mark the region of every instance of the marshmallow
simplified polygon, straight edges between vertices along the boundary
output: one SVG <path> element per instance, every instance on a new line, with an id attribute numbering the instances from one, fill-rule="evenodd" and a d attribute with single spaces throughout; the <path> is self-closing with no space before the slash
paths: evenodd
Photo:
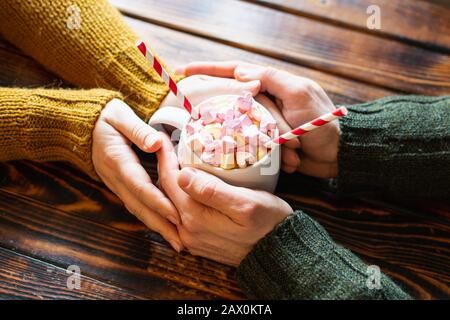
<path id="1" fill-rule="evenodd" d="M 250 117 L 255 121 L 261 121 L 261 117 L 262 115 L 261 111 L 258 107 L 257 105 L 253 105 L 250 110 L 249 113 Z"/>
<path id="2" fill-rule="evenodd" d="M 261 132 L 265 134 L 266 133 L 270 130 L 273 130 L 276 126 L 276 121 L 270 116 L 263 114 L 261 118 L 261 120 L 259 128 Z"/>
<path id="3" fill-rule="evenodd" d="M 195 128 L 193 124 L 192 123 L 188 123 L 186 126 L 186 132 L 189 136 L 194 134 L 195 132 Z"/>
<path id="4" fill-rule="evenodd" d="M 235 168 L 235 156 L 234 152 L 232 153 L 225 153 L 221 155 L 221 159 L 220 166 L 222 169 L 226 169 L 226 170 Z"/>
<path id="5" fill-rule="evenodd" d="M 208 132 L 208 131 L 203 128 L 199 131 L 201 142 L 202 140 L 203 145 L 207 145 L 205 144 L 212 142 L 214 139 L 213 135 Z"/>
<path id="6" fill-rule="evenodd" d="M 236 141 L 230 136 L 225 136 L 222 138 L 223 146 L 223 152 L 226 153 L 234 153 L 234 152 L 236 145 Z"/>
<path id="7" fill-rule="evenodd" d="M 244 96 L 245 97 L 239 97 L 236 102 L 236 105 L 238 109 L 241 113 L 245 113 L 251 110 L 253 103 L 253 98 L 251 93 L 247 92 Z"/>
<path id="8" fill-rule="evenodd" d="M 197 121 L 192 121 L 187 124 L 186 127 L 186 131 L 188 135 L 191 135 L 198 131 L 202 129 L 203 126 L 202 125 L 201 120 L 195 120 Z"/>
<path id="9" fill-rule="evenodd" d="M 213 141 L 206 144 L 205 147 L 205 151 L 207 152 L 211 152 L 217 150 L 221 152 L 222 152 L 222 141 L 220 140 L 213 140 Z"/>
<path id="10" fill-rule="evenodd" d="M 257 159 L 259 160 L 263 158 L 263 157 L 267 155 L 268 148 L 267 150 L 267 148 L 263 146 L 259 146 L 257 152 Z"/>
<path id="11" fill-rule="evenodd" d="M 247 143 L 249 140 L 257 138 L 259 134 L 259 131 L 256 125 L 252 125 L 248 127 L 246 127 L 243 129 L 243 133 L 246 141 Z"/>
<path id="12" fill-rule="evenodd" d="M 204 129 L 210 133 L 214 138 L 215 139 L 220 139 L 221 137 L 222 126 L 218 123 L 213 123 L 215 124 L 210 124 L 205 126 Z"/>
<path id="13" fill-rule="evenodd" d="M 271 138 L 267 135 L 263 133 L 260 132 L 259 137 L 258 135 L 259 141 L 259 145 L 265 146 L 264 145 L 271 140 Z"/>
<path id="14" fill-rule="evenodd" d="M 221 162 L 222 155 L 223 155 L 221 146 L 219 147 L 214 150 L 214 158 L 213 165 L 216 166 L 220 166 Z M 220 144 L 221 145 L 222 145 L 221 141 Z"/>
<path id="15" fill-rule="evenodd" d="M 234 118 L 234 113 L 235 115 L 234 109 L 228 109 L 225 111 L 224 120 L 226 121 L 233 120 Z"/>
<path id="16" fill-rule="evenodd" d="M 214 165 L 214 160 L 215 156 L 214 152 L 203 152 L 201 156 L 201 160 L 206 163 L 212 165 Z"/>
<path id="17" fill-rule="evenodd" d="M 195 133 L 187 138 L 186 143 L 191 150 L 195 153 L 203 151 L 202 150 L 204 145 L 203 145 L 201 137 L 199 133 Z"/>
<path id="18" fill-rule="evenodd" d="M 254 123 L 252 121 L 247 114 L 242 114 L 244 115 L 241 115 L 238 119 L 241 123 L 242 126 L 250 126 Z"/>
<path id="19" fill-rule="evenodd" d="M 235 142 L 236 140 L 236 145 L 238 149 L 244 147 L 245 145 L 245 138 L 243 134 L 244 133 L 236 132 L 233 135 Z"/>
<path id="20" fill-rule="evenodd" d="M 245 146 L 245 151 L 249 153 L 254 157 L 257 158 L 258 148 L 258 138 L 256 137 L 252 137 L 250 138 L 249 138 L 248 142 Z"/>
<path id="21" fill-rule="evenodd" d="M 217 114 L 215 110 L 211 108 L 207 109 L 202 113 L 201 118 L 203 122 L 203 125 L 206 125 L 215 122 L 217 117 Z"/>
<path id="22" fill-rule="evenodd" d="M 246 164 L 252 164 L 256 162 L 256 161 L 255 157 L 251 154 L 247 152 L 238 151 L 236 154 L 236 160 L 237 164 L 240 168 L 244 168 L 248 165 Z"/>

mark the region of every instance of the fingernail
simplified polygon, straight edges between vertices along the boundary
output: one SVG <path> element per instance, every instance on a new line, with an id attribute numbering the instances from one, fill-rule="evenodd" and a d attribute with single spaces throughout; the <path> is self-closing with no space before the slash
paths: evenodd
<path id="1" fill-rule="evenodd" d="M 167 215 L 167 219 L 172 223 L 175 225 L 178 225 L 179 224 L 179 220 L 173 216 L 169 215 L 168 217 Z"/>
<path id="2" fill-rule="evenodd" d="M 181 174 L 179 180 L 179 186 L 182 187 L 186 187 L 189 185 L 195 174 L 195 173 L 194 169 L 190 168 L 184 168 L 181 170 Z"/>
<path id="3" fill-rule="evenodd" d="M 171 245 L 178 253 L 181 252 L 182 248 L 183 248 L 181 244 L 176 240 L 170 240 L 169 242 Z"/>
<path id="4" fill-rule="evenodd" d="M 185 67 L 183 66 L 179 66 L 175 68 L 174 73 L 177 75 L 184 75 L 185 73 Z"/>
<path id="5" fill-rule="evenodd" d="M 144 142 L 144 146 L 146 149 L 150 149 L 154 144 L 160 140 L 160 136 L 157 134 L 151 134 L 146 137 Z"/>
<path id="6" fill-rule="evenodd" d="M 247 82 L 246 85 L 247 87 L 252 89 L 257 88 L 261 87 L 260 86 L 260 81 L 258 80 L 252 80 L 254 81 Z"/>
<path id="7" fill-rule="evenodd" d="M 245 66 L 240 66 L 235 69 L 235 75 L 238 79 L 243 80 L 247 80 L 251 78 L 255 78 L 252 76 L 254 72 L 254 68 L 249 67 Z"/>

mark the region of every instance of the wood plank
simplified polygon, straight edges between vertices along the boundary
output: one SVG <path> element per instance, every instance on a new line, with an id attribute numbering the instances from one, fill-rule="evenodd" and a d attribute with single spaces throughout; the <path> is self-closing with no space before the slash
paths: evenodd
<path id="1" fill-rule="evenodd" d="M 334 239 L 367 261 L 380 266 L 382 270 L 392 276 L 409 290 L 416 298 L 450 298 L 450 276 L 448 268 L 450 261 L 449 239 L 450 235 L 450 203 L 435 204 L 430 210 L 419 206 L 408 208 L 403 204 L 371 199 L 339 199 L 318 180 L 296 175 L 288 175 L 282 174 L 277 194 L 287 200 L 294 208 L 303 210 L 319 221 L 330 233 Z M 147 251 L 147 243 L 152 237 L 142 224 L 135 220 L 124 223 L 117 223 L 131 216 L 113 202 L 106 201 L 103 197 L 110 191 L 89 187 L 89 178 L 76 175 L 76 170 L 66 166 L 57 164 L 34 164 L 26 162 L 14 162 L 1 165 L 0 176 L 5 176 L 1 190 L 14 190 L 14 184 L 18 184 L 25 196 L 14 196 L 39 199 L 29 201 L 39 203 L 39 207 L 53 205 L 55 196 L 59 194 L 66 204 L 64 209 L 70 217 L 59 213 L 53 220 L 58 220 L 62 225 L 57 232 L 72 232 L 72 219 L 79 218 L 104 225 L 109 225 L 111 229 L 123 228 L 123 233 L 140 239 L 142 245 L 125 242 L 126 252 L 143 250 L 157 256 L 156 260 L 164 260 L 153 251 L 161 251 L 170 256 L 165 263 L 152 262 L 153 274 L 159 277 L 174 278 L 180 283 L 214 283 L 214 277 L 218 274 L 230 275 L 224 281 L 229 284 L 235 281 L 229 267 L 214 263 L 215 276 L 207 266 L 211 263 L 207 260 L 184 255 L 180 257 L 162 244 L 154 244 Z M 47 242 L 59 247 L 63 237 L 52 231 L 52 222 L 43 226 L 38 226 L 38 230 L 45 230 Z M 116 271 L 108 271 L 100 270 L 99 273 L 120 283 L 129 276 L 114 279 Z M 50 258 L 45 246 L 33 253 L 38 257 Z M 149 162 L 146 166 L 153 179 L 157 178 L 156 166 Z M 29 216 L 29 211 L 15 205 L 16 215 Z M 10 231 L 3 241 L 16 234 L 30 234 L 22 230 Z M 189 260 L 190 265 L 187 269 L 173 270 L 177 266 L 186 265 L 185 259 Z M 80 197 L 78 190 L 90 195 L 89 199 Z M 189 274 L 187 278 L 175 278 L 178 273 Z M 95 203 L 97 207 L 87 210 L 89 203 Z M 0 230 L 5 229 L 5 223 L 0 220 Z M 89 249 L 77 247 L 77 251 L 85 251 Z M 133 266 L 138 263 L 133 261 L 126 264 Z M 86 261 L 78 263 L 89 264 L 90 256 Z M 101 236 L 96 242 L 103 243 Z M 133 253 L 129 253 L 129 259 L 133 258 Z M 47 217 L 43 216 L 40 221 L 45 221 Z M 97 230 L 98 235 L 106 232 Z M 29 224 L 36 228 L 35 222 Z M 140 259 L 141 254 L 133 259 Z M 13 180 L 10 174 L 16 175 Z M 103 250 L 111 250 L 109 246 Z M 101 253 L 99 260 L 105 254 Z"/>
<path id="2" fill-rule="evenodd" d="M 244 0 L 246 1 L 260 4 L 297 15 L 321 20 L 325 22 L 355 29 L 360 31 L 379 35 L 440 51 L 450 52 L 450 7 L 434 4 L 428 1 L 394 0 L 311 0 L 296 1 L 288 0 Z M 380 6 L 381 13 L 381 29 L 368 30 L 367 25 L 367 8 L 372 5 Z"/>
<path id="3" fill-rule="evenodd" d="M 238 59 L 254 63 L 273 66 L 290 72 L 310 78 L 318 82 L 328 93 L 334 102 L 340 104 L 351 104 L 369 101 L 397 93 L 397 92 L 368 85 L 328 74 L 291 63 L 246 51 L 198 37 L 157 26 L 131 18 L 125 18 L 126 22 L 147 42 L 151 44 L 168 65 L 174 66 L 184 64 L 194 60 L 234 60 Z M 46 77 L 44 69 L 30 58 L 23 62 L 23 56 L 19 55 L 17 59 L 9 59 L 7 68 L 5 64 L 0 64 L 0 72 L 7 86 L 14 86 L 12 79 L 17 79 L 21 76 L 16 72 L 25 63 L 34 67 L 30 69 L 31 76 L 26 76 L 24 80 L 29 86 L 50 85 L 55 82 L 52 78 Z M 20 52 L 0 38 L 0 48 L 5 47 L 4 51 L 0 51 L 0 61 L 3 55 L 11 56 Z"/>
<path id="4" fill-rule="evenodd" d="M 230 298 L 238 299 L 243 297 L 234 280 L 234 269 L 205 259 L 198 259 L 188 254 L 179 254 L 160 243 L 139 237 L 53 208 L 45 204 L 4 191 L 0 191 L 0 246 L 18 251 L 32 257 L 66 268 L 70 265 L 78 265 L 84 275 L 131 291 L 135 294 L 150 299 L 199 299 Z"/>
<path id="5" fill-rule="evenodd" d="M 179 256 L 162 244 L 153 240 L 161 241 L 125 211 L 118 200 L 100 184 L 94 183 L 76 170 L 60 164 L 35 164 L 28 162 L 13 162 L 0 165 L 0 194 L 14 197 L 18 202 L 0 200 L 0 205 L 13 203 L 8 212 L 2 211 L 8 217 L 0 221 L 0 244 L 17 240 L 14 248 L 64 267 L 74 260 L 83 264 L 82 269 L 87 268 L 89 276 L 110 281 L 131 290 L 144 297 L 230 297 L 230 293 L 242 297 L 234 281 L 233 269 L 207 260 L 193 257 L 186 254 Z M 312 183 L 309 179 L 296 175 L 282 178 L 281 193 L 297 208 L 306 209 L 325 226 L 340 243 L 352 249 L 368 261 L 374 261 L 410 289 L 417 298 L 449 297 L 448 252 L 441 239 L 448 239 L 447 229 L 441 227 L 448 225 L 449 204 L 436 204 L 431 210 L 426 206 L 405 210 L 401 207 L 393 207 L 386 203 L 374 204 L 363 202 L 342 202 Z M 267 64 L 276 63 L 284 68 L 301 74 L 302 70 L 316 76 L 332 90 L 335 99 L 362 101 L 375 97 L 386 95 L 389 91 L 370 87 L 283 62 L 163 28 L 153 27 L 147 23 L 127 19 L 146 40 L 151 42 L 169 63 L 183 63 L 193 59 L 211 58 L 211 51 L 217 60 L 239 57 L 249 61 Z M 95 225 L 86 235 L 89 239 L 68 240 L 66 234 L 72 234 L 73 225 L 76 237 L 87 224 Z M 393 240 L 393 235 L 410 224 L 414 226 L 409 236 L 400 235 Z M 379 238 L 375 238 L 373 231 L 367 229 L 367 219 L 377 231 L 378 222 L 383 224 Z M 123 248 L 114 239 L 125 242 L 125 259 L 117 253 Z M 293 184 L 298 185 L 299 181 L 306 186 L 292 195 Z M 101 251 L 95 244 L 114 241 Z M 152 161 L 148 166 L 152 176 L 156 176 L 155 165 Z M 362 231 L 358 230 L 361 213 L 363 213 Z M 338 215 L 335 220 L 329 221 L 328 216 Z M 395 223 L 396 228 L 389 229 L 389 222 Z M 407 236 L 415 240 L 408 246 Z M 149 271 L 142 267 L 147 263 L 151 266 Z M 426 239 L 426 246 L 420 240 L 423 235 Z M 221 285 L 215 284 L 216 278 L 221 279 Z M 163 293 L 148 292 L 155 288 Z M 434 232 L 438 233 L 437 237 L 429 239 Z M 355 222 L 347 226 L 348 219 Z M 397 210 L 404 213 L 399 218 Z M 148 262 L 148 257 L 157 257 Z M 7 215 L 11 210 L 13 217 Z M 98 262 L 106 264 L 99 267 Z M 58 210 L 48 208 L 55 206 Z"/>
<path id="6" fill-rule="evenodd" d="M 371 198 L 356 199 L 352 198 L 343 199 L 338 197 L 331 191 L 327 192 L 321 184 L 312 179 L 297 174 L 293 176 L 282 175 L 277 192 L 295 208 L 303 210 L 320 223 L 329 232 L 333 239 L 356 254 L 368 263 L 378 265 L 382 271 L 389 275 L 416 298 L 423 299 L 450 299 L 450 271 L 448 267 L 450 263 L 450 203 L 443 203 L 438 210 L 442 210 L 439 214 L 420 207 L 412 208 L 406 208 L 405 204 L 392 202 L 387 199 Z M 299 186 L 304 186 L 300 191 L 292 192 Z"/>
<path id="7" fill-rule="evenodd" d="M 63 83 L 59 78 L 43 68 L 42 66 L 37 63 L 0 37 L 0 86 L 23 87 L 32 87 L 45 85 L 54 87 L 62 85 Z"/>
<path id="8" fill-rule="evenodd" d="M 351 104 L 373 100 L 378 98 L 396 94 L 397 92 L 372 86 L 335 76 L 291 63 L 250 52 L 227 45 L 215 42 L 199 37 L 171 30 L 171 29 L 160 27 L 132 18 L 125 18 L 126 21 L 144 41 L 152 45 L 164 60 L 170 65 L 175 66 L 185 64 L 194 60 L 212 60 L 216 61 L 231 60 L 240 60 L 263 65 L 271 66 L 315 80 L 328 92 L 335 103 L 342 104 Z"/>
<path id="9" fill-rule="evenodd" d="M 103 300 L 107 299 L 122 300 L 143 299 L 120 288 L 92 279 L 81 274 L 80 279 L 80 289 L 75 289 L 71 290 L 67 286 L 68 275 L 65 269 L 40 261 L 0 247 L 0 299 L 74 299 L 88 299 Z"/>
<path id="10" fill-rule="evenodd" d="M 175 0 L 171 1 L 143 0 L 109 0 L 124 13 L 151 22 L 218 41 L 258 53 L 310 67 L 316 69 L 384 87 L 414 93 L 436 95 L 450 93 L 450 56 L 410 45 L 396 41 L 337 27 L 332 25 L 310 19 L 289 14 L 249 3 L 229 0 L 205 2 L 201 0 Z"/>

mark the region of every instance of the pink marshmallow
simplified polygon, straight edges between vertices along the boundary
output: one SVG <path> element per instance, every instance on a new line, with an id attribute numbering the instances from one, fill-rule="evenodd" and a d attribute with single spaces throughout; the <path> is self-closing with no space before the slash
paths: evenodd
<path id="1" fill-rule="evenodd" d="M 256 104 L 251 107 L 251 110 L 249 112 L 250 117 L 254 120 L 259 121 L 261 121 L 261 111 Z"/>
<path id="2" fill-rule="evenodd" d="M 236 105 L 238 109 L 241 113 L 245 113 L 251 110 L 253 103 L 253 98 L 251 93 L 247 92 L 244 96 L 245 97 L 239 97 L 236 102 Z"/>
<path id="3" fill-rule="evenodd" d="M 230 109 L 232 108 L 228 109 L 227 109 L 225 113 L 224 120 L 226 121 L 233 120 L 234 118 L 234 109 Z"/>
<path id="4" fill-rule="evenodd" d="M 217 117 L 217 114 L 215 110 L 211 108 L 207 109 L 202 113 L 201 118 L 203 122 L 203 125 L 206 125 L 215 122 Z"/>
<path id="5" fill-rule="evenodd" d="M 247 140 L 251 138 L 257 138 L 259 131 L 256 125 L 253 124 L 247 127 L 244 127 L 243 131 L 245 139 Z"/>
<path id="6" fill-rule="evenodd" d="M 186 126 L 186 132 L 189 136 L 195 133 L 195 128 L 193 124 L 192 123 L 188 123 Z"/>
<path id="7" fill-rule="evenodd" d="M 212 142 L 214 139 L 212 135 L 206 130 L 203 128 L 202 128 L 199 133 L 200 135 L 200 139 L 203 145 L 205 145 Z"/>
<path id="8" fill-rule="evenodd" d="M 213 165 L 214 163 L 214 159 L 215 157 L 214 152 L 203 152 L 201 156 L 201 160 L 206 163 L 209 164 Z"/>
<path id="9" fill-rule="evenodd" d="M 266 131 L 275 129 L 276 125 L 276 121 L 270 116 L 264 114 L 261 118 L 260 129 L 261 127 L 265 128 Z"/>
<path id="10" fill-rule="evenodd" d="M 220 152 L 222 152 L 222 141 L 220 140 L 213 140 L 213 141 L 206 144 L 205 147 L 205 151 L 207 152 L 211 152 L 217 150 Z"/>
<path id="11" fill-rule="evenodd" d="M 242 115 L 238 118 L 242 125 L 243 126 L 249 126 L 253 125 L 253 122 L 252 121 L 247 114 L 244 114 Z"/>
<path id="12" fill-rule="evenodd" d="M 236 141 L 230 136 L 225 136 L 222 138 L 223 146 L 223 153 L 233 153 L 235 149 L 236 145 Z"/>

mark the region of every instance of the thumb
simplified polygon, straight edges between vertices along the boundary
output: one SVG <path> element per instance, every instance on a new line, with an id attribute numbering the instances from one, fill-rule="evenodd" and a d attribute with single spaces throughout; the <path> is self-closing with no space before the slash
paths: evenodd
<path id="1" fill-rule="evenodd" d="M 106 121 L 138 147 L 145 152 L 156 152 L 161 146 L 162 142 L 161 137 L 157 131 L 148 125 L 136 115 L 128 105 L 119 99 L 112 99 L 105 107 L 106 117 Z"/>
<path id="2" fill-rule="evenodd" d="M 203 171 L 192 168 L 183 168 L 178 178 L 178 184 L 191 198 L 205 205 L 215 209 L 230 217 L 234 216 L 247 203 L 251 201 L 251 190 L 232 186 L 224 182 L 217 177 Z"/>

